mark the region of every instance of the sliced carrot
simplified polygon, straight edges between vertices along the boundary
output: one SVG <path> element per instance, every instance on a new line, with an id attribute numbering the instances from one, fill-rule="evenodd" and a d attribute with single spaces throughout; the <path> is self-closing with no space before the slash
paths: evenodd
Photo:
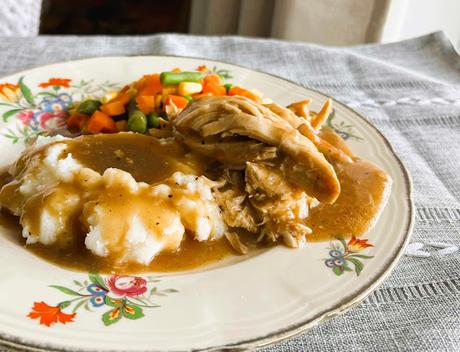
<path id="1" fill-rule="evenodd" d="M 110 116 L 115 116 L 123 114 L 126 110 L 122 100 L 116 100 L 103 104 L 100 108 L 101 111 Z"/>
<path id="2" fill-rule="evenodd" d="M 215 74 L 210 74 L 212 75 L 208 75 L 203 78 L 203 81 L 205 85 L 210 83 L 214 84 L 218 86 L 220 86 L 222 85 L 222 81 L 219 75 Z"/>
<path id="3" fill-rule="evenodd" d="M 227 94 L 226 90 L 224 86 L 217 85 L 213 83 L 209 83 L 204 85 L 202 93 L 209 93 L 212 95 L 219 96 L 223 96 Z"/>
<path id="4" fill-rule="evenodd" d="M 118 131 L 116 127 L 115 122 L 111 117 L 104 113 L 100 111 L 95 111 L 92 115 L 88 122 L 87 127 L 87 131 L 92 134 L 101 133 L 114 133 Z"/>
<path id="5" fill-rule="evenodd" d="M 84 125 L 84 123 L 86 123 L 89 118 L 87 115 L 76 112 L 75 112 L 71 114 L 71 115 L 67 120 L 67 127 L 72 130 L 76 130 L 81 131 Z"/>
<path id="6" fill-rule="evenodd" d="M 110 100 L 106 103 L 119 102 L 124 105 L 128 104 L 131 99 L 132 99 L 134 94 L 135 94 L 135 90 L 131 89 L 130 90 L 128 86 L 125 86 L 114 98 Z"/>
<path id="7" fill-rule="evenodd" d="M 125 85 L 119 92 L 119 94 L 123 94 L 127 92 L 128 91 L 130 87 L 129 85 Z"/>
<path id="8" fill-rule="evenodd" d="M 145 114 L 152 113 L 155 109 L 155 96 L 151 95 L 138 95 L 136 98 L 137 107 Z"/>
<path id="9" fill-rule="evenodd" d="M 259 96 L 258 96 L 254 93 L 246 89 L 236 86 L 234 86 L 229 90 L 228 95 L 232 96 L 237 95 L 245 97 L 250 99 L 256 102 L 260 102 L 261 100 Z"/>
<path id="10" fill-rule="evenodd" d="M 144 87 L 147 81 L 145 74 L 144 76 L 139 79 L 138 80 L 133 83 L 135 89 L 140 90 Z"/>
<path id="11" fill-rule="evenodd" d="M 165 105 L 167 105 L 171 103 L 172 102 L 177 108 L 182 109 L 186 107 L 189 101 L 185 98 L 181 96 L 175 95 L 168 95 L 165 100 Z"/>
<path id="12" fill-rule="evenodd" d="M 159 93 L 161 93 L 163 88 L 160 79 L 160 75 L 158 74 L 154 74 L 150 75 L 145 75 L 143 78 L 145 79 L 145 83 L 139 90 L 138 95 L 155 95 Z"/>

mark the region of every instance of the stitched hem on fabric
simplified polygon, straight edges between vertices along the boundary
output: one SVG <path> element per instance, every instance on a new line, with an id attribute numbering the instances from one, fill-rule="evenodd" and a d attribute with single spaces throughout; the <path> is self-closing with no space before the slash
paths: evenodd
<path id="1" fill-rule="evenodd" d="M 416 215 L 417 221 L 429 222 L 433 222 L 433 221 L 437 222 L 446 221 L 453 222 L 460 221 L 460 209 L 442 208 L 436 208 L 416 207 Z"/>
<path id="2" fill-rule="evenodd" d="M 365 305 L 371 305 L 389 303 L 395 303 L 421 299 L 439 295 L 456 295 L 460 294 L 460 278 L 454 278 L 452 279 L 446 280 L 439 282 L 427 283 L 411 286 L 391 288 L 384 288 L 376 290 L 365 299 L 362 304 Z"/>

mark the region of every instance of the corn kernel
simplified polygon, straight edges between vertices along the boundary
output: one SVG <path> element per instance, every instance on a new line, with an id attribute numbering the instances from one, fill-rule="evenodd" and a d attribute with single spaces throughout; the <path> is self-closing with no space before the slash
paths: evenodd
<path id="1" fill-rule="evenodd" d="M 179 84 L 178 91 L 179 95 L 184 96 L 188 96 L 199 93 L 201 92 L 203 88 L 201 84 L 200 83 L 190 82 L 182 82 Z"/>
<path id="2" fill-rule="evenodd" d="M 155 109 L 160 109 L 161 107 L 162 100 L 162 96 L 161 94 L 157 94 L 155 97 Z"/>
<path id="3" fill-rule="evenodd" d="M 110 101 L 115 98 L 118 94 L 117 92 L 111 92 L 106 94 L 102 97 L 101 102 L 104 104 Z"/>

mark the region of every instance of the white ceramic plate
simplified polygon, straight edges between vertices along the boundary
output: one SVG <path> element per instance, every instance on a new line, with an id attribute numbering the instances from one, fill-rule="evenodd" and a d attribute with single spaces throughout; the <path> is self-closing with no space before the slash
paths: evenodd
<path id="1" fill-rule="evenodd" d="M 44 261 L 10 240 L 5 227 L 0 227 L 0 276 L 0 339 L 5 344 L 47 350 L 141 351 L 174 350 L 220 350 L 226 348 L 252 348 L 269 344 L 294 335 L 346 310 L 363 299 L 381 282 L 395 264 L 409 238 L 412 224 L 411 184 L 408 174 L 386 139 L 368 122 L 346 106 L 335 102 L 335 119 L 329 122 L 348 142 L 355 154 L 374 162 L 390 174 L 394 182 L 388 203 L 375 227 L 362 238 L 374 246 L 365 248 L 355 258 L 345 254 L 349 242 L 311 243 L 303 249 L 294 250 L 279 246 L 238 262 L 187 273 L 168 275 L 151 274 L 140 277 L 102 276 L 65 270 Z M 278 103 L 284 104 L 305 98 L 313 98 L 313 110 L 320 108 L 326 97 L 320 93 L 267 74 L 224 63 L 192 58 L 147 56 L 97 58 L 45 66 L 0 79 L 0 117 L 0 167 L 15 159 L 24 147 L 23 142 L 38 133 L 59 128 L 63 122 L 62 110 L 72 101 L 88 95 L 97 96 L 138 78 L 145 73 L 158 72 L 178 67 L 191 70 L 203 64 L 232 76 L 232 83 L 259 90 Z M 333 248 L 346 257 L 336 263 L 342 265 L 335 269 L 325 265 Z M 20 90 L 6 84 L 21 85 Z M 345 266 L 352 270 L 343 271 Z"/>

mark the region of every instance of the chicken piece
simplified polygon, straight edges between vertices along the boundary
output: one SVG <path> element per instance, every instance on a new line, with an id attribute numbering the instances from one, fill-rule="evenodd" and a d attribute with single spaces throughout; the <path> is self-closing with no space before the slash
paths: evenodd
<path id="1" fill-rule="evenodd" d="M 333 203 L 337 198 L 340 192 L 340 185 L 333 168 L 310 140 L 301 134 L 286 120 L 262 105 L 240 96 L 217 96 L 215 97 L 204 97 L 187 106 L 173 121 L 176 129 L 182 134 L 191 134 L 203 138 L 220 135 L 224 133 L 230 133 L 250 138 L 278 148 L 284 155 L 290 158 L 291 162 L 306 175 L 298 179 L 291 176 L 290 181 L 303 188 L 310 195 L 326 203 Z M 293 114 L 295 119 L 301 119 Z"/>
<path id="2" fill-rule="evenodd" d="M 305 99 L 300 101 L 290 104 L 287 108 L 294 112 L 294 114 L 307 120 L 310 121 L 310 117 L 309 113 L 308 106 L 311 102 L 311 100 L 309 99 Z"/>
<path id="3" fill-rule="evenodd" d="M 322 108 L 317 114 L 311 121 L 311 126 L 315 129 L 313 130 L 318 131 L 326 120 L 330 113 L 332 108 L 332 101 L 329 97 L 329 99 L 327 99 Z"/>
<path id="4" fill-rule="evenodd" d="M 251 205 L 258 211 L 264 225 L 261 232 L 262 237 L 272 241 L 276 241 L 281 236 L 286 244 L 291 247 L 297 247 L 302 246 L 306 239 L 306 235 L 310 234 L 311 230 L 304 224 L 303 220 L 307 218 L 309 211 L 309 207 L 314 204 L 314 200 L 308 197 L 302 189 L 286 181 L 281 172 L 273 167 L 248 162 L 245 175 L 246 187 L 246 191 L 250 196 Z"/>
<path id="5" fill-rule="evenodd" d="M 290 198 L 292 192 L 299 192 L 298 188 L 287 182 L 282 173 L 274 168 L 266 165 L 249 162 L 248 161 L 245 172 L 245 188 L 246 192 L 254 197 L 261 195 L 264 197 L 278 197 L 281 199 Z"/>
<path id="6" fill-rule="evenodd" d="M 257 232 L 259 219 L 248 201 L 248 195 L 244 189 L 244 181 L 243 174 L 238 171 L 229 171 L 227 170 L 216 187 L 213 189 L 213 195 L 222 213 L 222 218 L 229 227 L 242 228 L 250 232 Z"/>
<path id="7" fill-rule="evenodd" d="M 253 140 L 246 141 L 216 142 L 206 142 L 196 136 L 183 134 L 176 132 L 176 138 L 193 150 L 201 154 L 215 159 L 221 163 L 226 168 L 237 169 L 241 170 L 245 168 L 247 161 L 266 161 L 276 158 L 277 154 L 276 148 Z"/>
<path id="8" fill-rule="evenodd" d="M 285 120 L 293 127 L 310 140 L 326 158 L 330 162 L 342 162 L 347 163 L 352 162 L 352 159 L 340 149 L 331 144 L 322 138 L 318 134 L 308 121 L 296 115 L 291 109 L 286 108 L 274 103 L 265 105 L 274 112 Z"/>
<path id="9" fill-rule="evenodd" d="M 233 232 L 226 232 L 225 236 L 226 238 L 234 249 L 239 253 L 242 254 L 246 254 L 248 251 L 248 247 L 242 243 L 240 239 L 238 234 Z"/>
<path id="10" fill-rule="evenodd" d="M 264 215 L 269 213 L 273 214 L 276 213 L 276 218 L 285 220 L 296 219 L 305 219 L 308 215 L 310 200 L 311 198 L 307 196 L 303 190 L 285 179 L 280 171 L 272 167 L 261 164 L 248 163 L 245 174 L 246 190 L 250 197 L 251 204 Z"/>

